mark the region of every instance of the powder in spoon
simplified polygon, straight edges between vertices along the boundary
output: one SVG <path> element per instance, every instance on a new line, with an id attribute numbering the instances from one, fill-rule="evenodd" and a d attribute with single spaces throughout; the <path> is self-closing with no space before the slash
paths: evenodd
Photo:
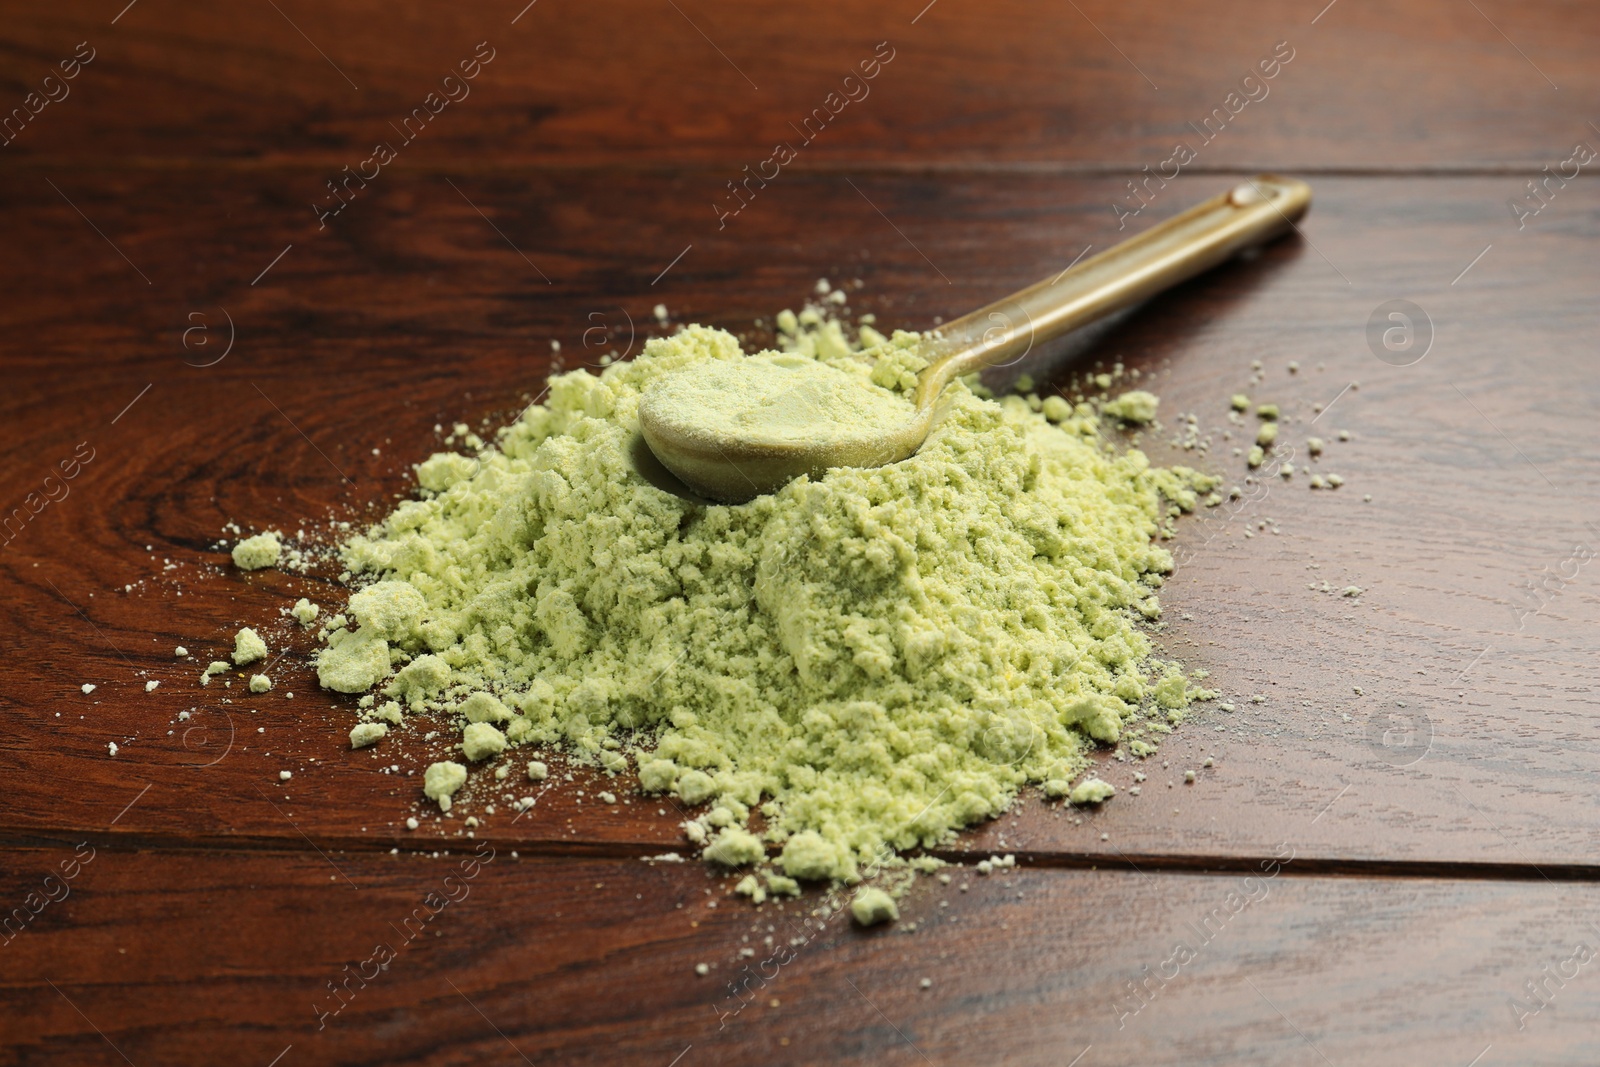
<path id="1" fill-rule="evenodd" d="M 897 393 L 873 384 L 871 365 L 849 359 L 826 362 L 805 355 L 769 352 L 742 358 L 702 361 L 664 377 L 651 388 L 649 403 L 657 419 L 714 438 L 778 444 L 824 444 L 829 438 L 871 435 L 904 426 L 914 415 L 913 407 Z"/>
<path id="2" fill-rule="evenodd" d="M 1214 480 L 1185 468 L 1155 468 L 1140 451 L 1112 448 L 1091 405 L 1036 413 L 1021 396 L 986 401 L 956 384 L 947 414 L 915 457 L 876 469 L 838 468 L 738 506 L 702 505 L 657 488 L 633 466 L 641 394 L 682 370 L 707 383 L 726 362 L 759 358 L 801 382 L 864 374 L 868 415 L 905 407 L 904 343 L 860 354 L 860 373 L 812 355 L 815 367 L 744 355 L 729 333 L 696 326 L 648 344 L 634 361 L 552 377 L 548 396 L 473 455 L 441 452 L 418 466 L 419 494 L 341 549 L 351 573 L 375 583 L 351 597 L 318 660 L 323 684 L 345 693 L 377 685 L 384 696 L 455 721 L 466 761 L 517 762 L 554 752 L 705 809 L 682 828 L 714 861 L 751 864 L 770 848 L 782 873 L 763 868 L 769 891 L 790 892 L 796 878 L 852 881 L 907 849 L 946 843 L 959 828 L 1002 813 L 1025 784 L 1078 778 L 1096 747 L 1123 743 L 1142 756 L 1191 699 L 1208 697 L 1174 663 L 1158 661 L 1142 624 L 1160 614 L 1157 592 L 1173 561 L 1160 542 Z M 430 767 L 427 795 L 463 804 L 464 763 Z"/>

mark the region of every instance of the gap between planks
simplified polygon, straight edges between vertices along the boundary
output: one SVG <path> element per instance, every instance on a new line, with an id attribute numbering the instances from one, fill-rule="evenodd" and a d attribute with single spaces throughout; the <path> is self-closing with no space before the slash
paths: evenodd
<path id="1" fill-rule="evenodd" d="M 973 864 L 992 851 L 1014 854 L 1019 866 L 1060 870 L 1098 870 L 1228 876 L 1259 871 L 1262 861 L 1280 862 L 1280 873 L 1293 877 L 1341 877 L 1491 881 L 1545 881 L 1555 883 L 1600 883 L 1600 864 L 1371 859 L 1297 856 L 1286 863 L 1274 854 L 1198 855 L 1122 851 L 1115 855 L 1064 850 L 1039 851 L 1018 848 L 974 851 L 934 849 L 925 853 L 952 863 Z M 514 839 L 485 834 L 475 838 L 364 838 L 324 836 L 306 839 L 313 848 L 331 853 L 382 855 L 398 847 L 401 855 L 470 850 L 478 841 L 518 851 L 520 858 L 642 860 L 665 852 L 687 852 L 681 844 Z M 262 835 L 192 836 L 140 833 L 107 833 L 102 830 L 41 830 L 30 833 L 0 833 L 0 853 L 34 850 L 68 849 L 85 840 L 97 848 L 189 853 L 278 854 L 310 854 L 297 840 Z M 686 856 L 685 863 L 700 863 Z"/>

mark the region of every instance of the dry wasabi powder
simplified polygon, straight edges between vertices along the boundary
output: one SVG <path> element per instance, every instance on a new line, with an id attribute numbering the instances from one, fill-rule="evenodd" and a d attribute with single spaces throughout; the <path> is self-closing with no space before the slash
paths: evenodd
<path id="1" fill-rule="evenodd" d="M 882 922 L 898 920 L 899 916 L 897 905 L 891 896 L 879 887 L 867 886 L 859 890 L 855 895 L 850 905 L 851 914 L 857 924 L 863 926 L 871 926 Z"/>
<path id="2" fill-rule="evenodd" d="M 453 794 L 467 781 L 467 768 L 450 760 L 432 763 L 424 772 L 424 795 L 438 802 L 442 810 L 449 811 Z M 352 745 L 356 739 L 352 735 Z"/>
<path id="3" fill-rule="evenodd" d="M 468 760 L 475 762 L 503 752 L 507 745 L 506 736 L 489 723 L 483 722 L 469 722 L 463 729 L 462 752 Z"/>
<path id="4" fill-rule="evenodd" d="M 880 428 L 885 431 L 904 425 L 914 416 L 914 407 L 897 392 L 875 386 L 868 365 L 849 361 L 822 362 L 801 354 L 765 353 L 737 360 L 724 359 L 690 365 L 663 377 L 650 393 L 656 416 L 676 426 L 693 426 L 712 438 L 779 444 L 812 442 L 831 432 L 856 436 Z"/>
<path id="5" fill-rule="evenodd" d="M 1132 390 L 1103 405 L 1103 414 L 1131 424 L 1142 425 L 1152 423 L 1156 418 L 1159 400 L 1155 395 L 1143 390 Z"/>
<path id="6" fill-rule="evenodd" d="M 235 635 L 235 648 L 232 659 L 235 665 L 242 666 L 265 658 L 269 651 L 263 639 L 252 628 L 243 628 Z M 227 664 L 222 664 L 223 671 L 227 671 Z M 217 673 L 211 672 L 209 667 L 207 673 Z M 213 662 L 212 667 L 218 666 Z"/>
<path id="7" fill-rule="evenodd" d="M 1100 804 L 1115 794 L 1114 786 L 1098 778 L 1089 778 L 1084 780 L 1071 790 L 1068 796 L 1069 802 L 1075 805 Z"/>
<path id="8" fill-rule="evenodd" d="M 417 466 L 419 495 L 343 546 L 342 561 L 366 585 L 328 625 L 317 668 L 324 687 L 349 694 L 373 689 L 411 710 L 455 719 L 468 762 L 514 748 L 556 752 L 609 774 L 635 768 L 642 788 L 709 809 L 683 827 L 709 860 L 731 865 L 762 864 L 769 887 L 799 879 L 855 880 L 897 851 L 946 843 L 959 828 L 1002 813 L 1025 784 L 1076 779 L 1096 745 L 1128 742 L 1137 755 L 1151 752 L 1172 711 L 1210 694 L 1189 684 L 1178 665 L 1157 661 L 1141 622 L 1160 616 L 1157 591 L 1173 560 L 1159 542 L 1215 481 L 1185 468 L 1156 469 L 1140 451 L 1115 449 L 1091 405 L 1036 412 L 1022 396 L 987 401 L 954 384 L 947 414 L 915 457 L 880 469 L 837 469 L 738 506 L 702 505 L 656 487 L 633 466 L 641 392 L 671 375 L 714 382 L 730 360 L 749 360 L 729 333 L 695 326 L 649 343 L 634 361 L 552 377 L 547 396 L 474 454 L 439 453 Z M 899 410 L 915 374 L 899 333 L 886 345 L 839 360 L 831 342 L 771 363 L 799 381 L 830 380 L 836 370 L 871 398 L 866 413 Z M 446 808 L 469 774 L 461 762 L 429 766 L 423 792 Z"/>
<path id="9" fill-rule="evenodd" d="M 388 729 L 383 722 L 364 722 L 356 725 L 351 731 L 349 737 L 351 748 L 356 749 L 370 746 L 387 735 Z"/>
<path id="10" fill-rule="evenodd" d="M 236 566 L 244 570 L 254 570 L 277 566 L 281 555 L 281 542 L 278 534 L 272 530 L 241 540 L 233 549 L 231 555 Z"/>

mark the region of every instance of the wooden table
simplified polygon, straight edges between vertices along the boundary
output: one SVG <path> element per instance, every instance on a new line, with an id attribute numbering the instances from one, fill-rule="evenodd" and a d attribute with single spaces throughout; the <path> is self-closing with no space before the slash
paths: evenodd
<path id="1" fill-rule="evenodd" d="M 1599 9 L 1576 0 L 1151 4 L 950 0 L 781 6 L 697 0 L 187 5 L 167 0 L 6 5 L 4 107 L 15 111 L 0 156 L 5 457 L 0 680 L 0 902 L 13 918 L 0 943 L 0 1061 L 10 1064 L 616 1063 L 1467 1064 L 1593 1063 L 1600 1051 L 1597 660 L 1596 189 Z M 1029 797 L 941 854 L 955 861 L 1013 852 L 1017 869 L 916 887 L 895 930 L 815 916 L 823 896 L 754 910 L 699 864 L 645 861 L 680 845 L 670 804 L 626 789 L 614 808 L 553 789 L 530 811 L 403 828 L 434 745 L 408 740 L 397 775 L 345 743 L 353 705 L 316 691 L 305 638 L 278 614 L 295 596 L 337 602 L 337 566 L 243 574 L 226 563 L 233 531 L 364 522 L 386 510 L 451 423 L 503 419 L 539 390 L 556 341 L 568 369 L 661 332 L 651 308 L 766 339 L 753 321 L 801 302 L 817 277 L 852 282 L 852 310 L 917 329 L 1006 293 L 1265 168 L 1307 177 L 1317 199 L 1299 234 L 1190 284 L 1026 369 L 1057 389 L 1098 360 L 1152 373 L 1165 408 L 1219 431 L 1235 390 L 1283 404 L 1289 437 L 1323 436 L 1343 489 L 1311 492 L 1304 476 L 1183 524 L 1161 641 L 1238 705 L 1196 715 L 1142 769 L 1106 762 L 1122 796 L 1084 816 Z M 240 625 L 263 625 L 281 650 L 269 695 L 196 685 Z M 732 215 L 729 188 L 783 141 L 797 156 Z M 1373 343 L 1392 300 L 1410 301 L 1415 335 L 1395 353 Z M 1206 463 L 1241 479 L 1243 464 L 1219 446 Z M 1158 462 L 1195 458 L 1157 441 Z"/>

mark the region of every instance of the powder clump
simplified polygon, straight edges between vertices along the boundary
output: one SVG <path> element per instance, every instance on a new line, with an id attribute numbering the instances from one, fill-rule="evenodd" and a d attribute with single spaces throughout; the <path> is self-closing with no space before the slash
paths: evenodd
<path id="1" fill-rule="evenodd" d="M 374 744 L 387 735 L 388 729 L 383 722 L 364 722 L 356 725 L 351 731 L 349 737 L 351 748 L 356 749 L 367 747 Z"/>
<path id="2" fill-rule="evenodd" d="M 252 628 L 242 628 L 235 636 L 235 647 L 232 658 L 235 665 L 245 665 L 267 657 L 268 649 L 263 639 Z M 226 671 L 226 663 L 222 668 Z"/>
<path id="3" fill-rule="evenodd" d="M 1071 790 L 1068 796 L 1069 802 L 1076 805 L 1100 804 L 1115 794 L 1115 787 L 1100 779 L 1091 777 L 1081 782 Z"/>
<path id="4" fill-rule="evenodd" d="M 236 566 L 244 570 L 255 570 L 276 566 L 279 562 L 282 548 L 279 536 L 276 532 L 268 531 L 242 540 L 232 548 L 232 559 Z"/>
<path id="5" fill-rule="evenodd" d="M 319 613 L 319 607 L 306 598 L 301 597 L 290 610 L 290 614 L 304 627 L 309 627 L 316 619 Z"/>
<path id="6" fill-rule="evenodd" d="M 850 909 L 853 918 L 858 925 L 871 926 L 882 922 L 899 920 L 898 908 L 892 897 L 882 889 L 868 886 L 858 891 L 851 902 Z"/>
<path id="7" fill-rule="evenodd" d="M 476 762 L 504 751 L 507 745 L 506 736 L 493 726 L 484 722 L 474 722 L 468 724 L 463 731 L 462 747 L 463 753 L 469 761 Z"/>
<path id="8" fill-rule="evenodd" d="M 447 812 L 450 808 L 452 796 L 467 780 L 467 768 L 461 764 L 451 761 L 442 761 L 434 763 L 427 767 L 424 773 L 424 794 L 438 802 L 441 809 Z"/>
<path id="9" fill-rule="evenodd" d="M 1142 425 L 1153 422 L 1156 418 L 1159 400 L 1155 395 L 1143 390 L 1134 390 L 1125 393 L 1102 406 L 1103 414 L 1131 424 Z"/>
<path id="10" fill-rule="evenodd" d="M 570 763 L 615 773 L 636 765 L 642 787 L 708 810 L 682 824 L 687 838 L 724 865 L 765 864 L 769 844 L 778 854 L 768 879 L 853 881 L 899 851 L 946 844 L 958 829 L 1003 812 L 1024 785 L 1077 778 L 1097 745 L 1121 742 L 1138 754 L 1152 751 L 1174 708 L 1208 696 L 1172 665 L 1155 662 L 1143 621 L 1160 613 L 1155 593 L 1173 560 L 1161 543 L 1215 480 L 1185 468 L 1155 468 L 1140 450 L 1111 448 L 1094 409 L 981 399 L 960 382 L 948 388 L 942 417 L 915 457 L 877 469 L 838 468 L 737 506 L 707 505 L 660 489 L 634 467 L 640 397 L 669 377 L 712 382 L 725 363 L 763 359 L 790 382 L 843 382 L 867 398 L 862 419 L 910 409 L 901 392 L 916 378 L 905 335 L 868 352 L 838 358 L 833 346 L 746 358 L 731 334 L 694 325 L 648 344 L 636 360 L 552 377 L 548 394 L 473 456 L 440 453 L 418 467 L 419 495 L 342 547 L 344 565 L 371 583 L 330 624 L 317 665 L 323 687 L 353 694 L 374 688 L 417 711 L 454 718 L 469 762 L 514 746 L 563 751 Z M 430 766 L 423 791 L 446 806 L 468 774 L 462 763 Z"/>

